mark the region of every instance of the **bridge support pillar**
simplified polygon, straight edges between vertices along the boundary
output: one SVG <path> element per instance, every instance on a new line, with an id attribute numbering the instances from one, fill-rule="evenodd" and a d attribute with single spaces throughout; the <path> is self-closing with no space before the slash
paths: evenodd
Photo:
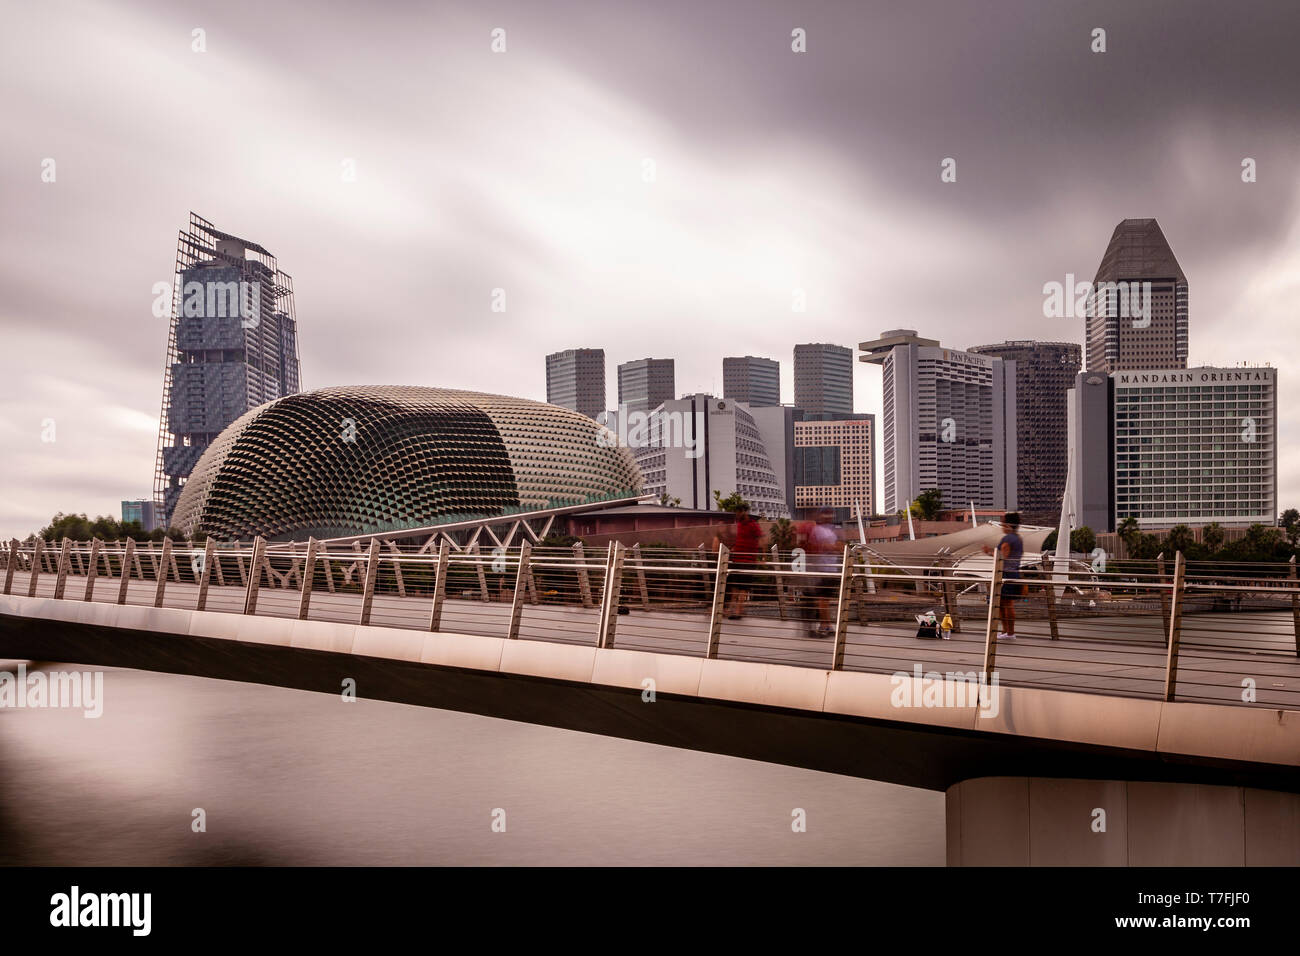
<path id="1" fill-rule="evenodd" d="M 946 790 L 947 862 L 949 866 L 1300 866 L 1300 794 L 1230 786 L 1177 783 L 1017 777 L 988 777 L 963 781 Z"/>

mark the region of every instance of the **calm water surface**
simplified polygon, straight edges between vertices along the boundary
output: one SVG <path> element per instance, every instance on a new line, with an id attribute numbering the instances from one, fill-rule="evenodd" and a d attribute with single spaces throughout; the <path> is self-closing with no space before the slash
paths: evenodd
<path id="1" fill-rule="evenodd" d="M 406 705 L 363 700 L 350 704 L 323 694 L 181 676 L 105 669 L 104 714 L 95 720 L 73 710 L 0 710 L 0 863 L 50 865 L 230 864 L 367 865 L 801 864 L 938 865 L 944 864 L 943 795 L 853 778 Z M 807 833 L 791 832 L 792 809 L 807 811 Z M 191 832 L 193 809 L 206 810 L 207 832 Z M 505 810 L 506 833 L 491 831 L 494 809 Z M 0 661 L 0 670 L 15 671 L 16 662 Z"/>

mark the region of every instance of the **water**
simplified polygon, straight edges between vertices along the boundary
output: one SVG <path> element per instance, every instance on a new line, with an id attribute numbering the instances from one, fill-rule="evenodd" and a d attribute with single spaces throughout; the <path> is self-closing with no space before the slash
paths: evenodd
<path id="1" fill-rule="evenodd" d="M 758 865 L 762 864 L 943 865 L 945 855 L 942 793 L 408 705 L 362 700 L 350 705 L 331 695 L 173 675 L 106 669 L 103 717 L 86 720 L 79 710 L 0 709 L 0 863 L 48 865 L 237 864 L 350 865 Z M 807 811 L 807 832 L 791 830 L 792 809 Z M 195 807 L 206 811 L 206 833 L 191 831 Z M 505 810 L 505 833 L 492 832 L 493 811 Z M 0 661 L 0 670 L 14 671 L 17 663 Z"/>

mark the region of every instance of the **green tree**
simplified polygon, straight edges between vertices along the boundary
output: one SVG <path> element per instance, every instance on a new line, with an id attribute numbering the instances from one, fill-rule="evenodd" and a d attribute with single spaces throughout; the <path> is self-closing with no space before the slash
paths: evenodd
<path id="1" fill-rule="evenodd" d="M 1167 537 L 1167 545 L 1172 552 L 1187 552 L 1195 542 L 1194 532 L 1187 524 L 1178 524 L 1171 529 Z"/>
<path id="2" fill-rule="evenodd" d="M 725 498 L 722 497 L 720 491 L 715 489 L 713 493 L 715 501 L 721 511 L 736 512 L 742 504 L 746 504 L 746 501 L 738 491 L 734 491 Z"/>
<path id="3" fill-rule="evenodd" d="M 934 488 L 922 492 L 911 504 L 911 509 L 913 516 L 925 520 L 938 520 L 943 508 L 942 490 Z"/>
<path id="4" fill-rule="evenodd" d="M 1071 552 L 1089 553 L 1096 548 L 1096 535 L 1089 526 L 1082 526 L 1071 531 L 1070 540 Z"/>
<path id="5" fill-rule="evenodd" d="M 1118 525 L 1116 530 L 1119 537 L 1124 543 L 1126 552 L 1130 557 L 1134 556 L 1134 551 L 1141 533 L 1139 524 L 1134 517 L 1130 516 L 1123 519 Z"/>
<path id="6" fill-rule="evenodd" d="M 90 528 L 92 536 L 104 540 L 118 540 L 122 534 L 120 521 L 112 517 L 100 515 L 92 522 Z"/>
<path id="7" fill-rule="evenodd" d="M 1278 559 L 1284 547 L 1285 538 L 1283 533 L 1280 529 L 1257 523 L 1249 527 L 1243 540 L 1247 552 L 1252 555 L 1248 560 L 1270 561 Z"/>
<path id="8" fill-rule="evenodd" d="M 659 503 L 661 506 L 672 507 L 678 507 L 681 503 L 680 497 L 669 496 L 666 491 L 660 494 Z"/>
<path id="9" fill-rule="evenodd" d="M 797 532 L 793 523 L 790 519 L 782 517 L 776 520 L 770 531 L 771 540 L 780 553 L 787 553 L 793 550 L 797 539 Z"/>
<path id="10" fill-rule="evenodd" d="M 1162 543 L 1154 534 L 1140 533 L 1135 541 L 1130 557 L 1142 560 L 1153 560 L 1164 550 Z"/>
<path id="11" fill-rule="evenodd" d="M 1202 539 L 1207 550 L 1213 554 L 1221 549 L 1225 540 L 1225 533 L 1222 525 L 1218 522 L 1211 522 L 1202 529 Z"/>
<path id="12" fill-rule="evenodd" d="M 1289 508 L 1280 514 L 1279 522 L 1289 543 L 1295 548 L 1300 540 L 1300 510 Z"/>

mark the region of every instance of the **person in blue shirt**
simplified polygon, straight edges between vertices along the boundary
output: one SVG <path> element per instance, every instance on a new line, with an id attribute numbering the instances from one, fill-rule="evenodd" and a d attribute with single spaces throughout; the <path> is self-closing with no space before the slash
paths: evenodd
<path id="1" fill-rule="evenodd" d="M 1003 535 L 997 547 L 1003 558 L 1003 576 L 999 600 L 999 619 L 1003 629 L 997 635 L 999 641 L 1015 641 L 1015 616 L 1014 601 L 1023 595 L 1021 578 L 1021 562 L 1024 548 L 1019 532 L 1020 514 L 1012 512 L 1005 514 L 1002 525 Z M 983 545 L 984 554 L 994 554 L 994 549 Z"/>

